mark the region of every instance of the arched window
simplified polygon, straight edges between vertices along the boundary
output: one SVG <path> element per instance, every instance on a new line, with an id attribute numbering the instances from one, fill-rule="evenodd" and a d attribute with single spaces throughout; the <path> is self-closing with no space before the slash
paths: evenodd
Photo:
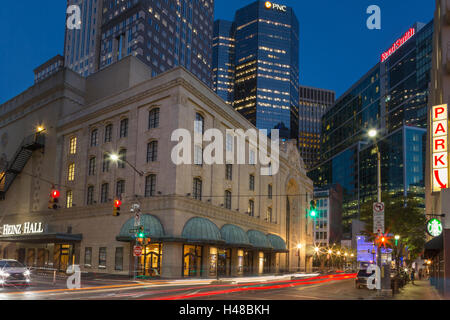
<path id="1" fill-rule="evenodd" d="M 95 175 L 96 169 L 96 157 L 92 157 L 89 159 L 88 174 L 90 176 L 91 176 Z"/>
<path id="2" fill-rule="evenodd" d="M 122 119 L 120 123 L 120 138 L 127 137 L 128 135 L 128 119 Z"/>
<path id="3" fill-rule="evenodd" d="M 159 122 L 160 110 L 159 108 L 155 108 L 149 111 L 149 123 L 148 125 L 149 129 L 158 128 L 159 126 Z"/>
<path id="4" fill-rule="evenodd" d="M 249 216 L 254 217 L 254 200 L 249 200 L 248 211 Z"/>
<path id="5" fill-rule="evenodd" d="M 105 134 L 104 141 L 105 143 L 113 141 L 112 140 L 112 132 L 113 126 L 112 124 L 108 124 L 105 128 Z"/>
<path id="6" fill-rule="evenodd" d="M 91 135 L 90 144 L 91 147 L 94 147 L 98 145 L 98 131 L 99 130 L 95 129 L 91 131 Z"/>
<path id="7" fill-rule="evenodd" d="M 93 186 L 89 186 L 87 190 L 87 205 L 93 205 L 94 192 L 94 188 Z"/>
<path id="8" fill-rule="evenodd" d="M 121 149 L 119 152 L 119 156 L 118 167 L 123 169 L 124 168 L 125 168 L 126 155 L 127 151 L 126 149 Z"/>
<path id="9" fill-rule="evenodd" d="M 103 183 L 101 187 L 101 203 L 106 203 L 108 202 L 109 190 L 109 184 L 107 183 Z"/>
<path id="10" fill-rule="evenodd" d="M 117 180 L 116 187 L 116 197 L 120 198 L 123 193 L 125 193 L 125 180 L 119 180 L 118 182 Z"/>

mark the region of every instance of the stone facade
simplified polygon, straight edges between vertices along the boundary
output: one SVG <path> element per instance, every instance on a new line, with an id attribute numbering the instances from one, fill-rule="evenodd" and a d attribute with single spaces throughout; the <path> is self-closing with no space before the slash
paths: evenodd
<path id="1" fill-rule="evenodd" d="M 139 202 L 142 214 L 149 215 L 162 226 L 163 236 L 157 236 L 150 225 L 144 228 L 152 242 L 143 251 L 153 252 L 145 263 L 141 258 L 137 274 L 176 278 L 187 276 L 214 277 L 220 263 L 225 264 L 223 275 L 238 275 L 277 272 L 310 268 L 313 242 L 312 222 L 307 218 L 306 208 L 313 195 L 312 181 L 307 178 L 302 161 L 294 142 L 282 142 L 280 148 L 280 170 L 272 176 L 261 176 L 259 164 L 232 165 L 232 174 L 226 179 L 226 165 L 175 165 L 171 159 L 172 149 L 179 143 L 171 140 L 172 133 L 179 128 L 187 129 L 194 137 L 194 122 L 198 114 L 204 121 L 204 131 L 215 127 L 225 135 L 226 129 L 254 129 L 251 123 L 230 107 L 205 85 L 181 67 L 152 78 L 149 67 L 136 58 L 131 56 L 87 78 L 83 78 L 68 69 L 64 69 L 0 106 L 0 165 L 0 173 L 8 168 L 24 137 L 36 134 L 36 126 L 44 127 L 45 148 L 34 151 L 22 171 L 16 177 L 0 202 L 1 225 L 22 224 L 26 222 L 41 222 L 45 227 L 43 233 L 6 235 L 0 236 L 0 256 L 19 259 L 30 265 L 63 270 L 70 263 L 80 264 L 82 271 L 133 275 L 134 266 L 132 233 L 129 241 L 119 238 L 124 225 L 135 216 L 130 211 L 132 203 Z M 251 230 L 281 238 L 286 248 L 262 248 L 252 244 L 248 246 L 230 245 L 223 238 L 210 239 L 212 232 L 230 224 L 239 228 L 248 236 Z M 108 170 L 104 170 L 103 159 L 126 149 L 126 166 L 110 162 Z M 48 209 L 49 194 L 53 186 L 61 193 L 57 210 Z M 195 234 L 189 238 L 185 237 L 187 223 L 194 217 L 202 218 Z M 120 216 L 113 216 L 113 200 L 117 197 L 122 199 Z M 201 200 L 195 199 L 194 180 L 201 181 Z M 296 255 L 299 242 L 310 248 L 302 253 L 301 260 Z M 124 181 L 124 191 L 117 193 L 118 181 Z M 225 200 L 225 191 L 231 192 L 231 204 Z M 155 271 L 148 275 L 143 266 L 149 265 Z M 253 214 L 249 214 L 249 201 L 253 201 Z M 150 142 L 158 142 L 149 154 Z M 156 126 L 154 112 L 159 109 Z M 152 174 L 157 180 L 148 179 Z M 211 233 L 204 226 L 211 226 Z"/>

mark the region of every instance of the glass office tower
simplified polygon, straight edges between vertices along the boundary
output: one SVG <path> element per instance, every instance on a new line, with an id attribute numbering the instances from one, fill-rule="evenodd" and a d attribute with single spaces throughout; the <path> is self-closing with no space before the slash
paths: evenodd
<path id="1" fill-rule="evenodd" d="M 427 116 L 428 90 L 431 69 L 433 22 L 426 25 L 419 23 L 415 24 L 413 33 L 409 32 L 400 39 L 406 39 L 400 47 L 396 47 L 363 77 L 336 101 L 335 105 L 322 118 L 322 162 L 308 173 L 317 187 L 338 183 L 344 187 L 343 216 L 344 238 L 350 239 L 352 219 L 359 219 L 359 207 L 362 202 L 376 199 L 376 169 L 377 164 L 374 143 L 366 136 L 370 128 L 377 128 L 380 132 L 379 143 L 382 159 L 381 171 L 383 192 L 404 196 L 411 194 L 419 200 L 424 202 L 425 147 Z"/>
<path id="2" fill-rule="evenodd" d="M 103 6 L 102 23 L 100 45 L 100 70 L 128 55 L 134 55 L 151 67 L 153 76 L 157 75 L 179 65 L 183 66 L 207 85 L 212 88 L 212 45 L 214 14 L 214 0 L 198 0 L 194 1 L 188 0 L 129 0 L 125 1 L 103 0 Z"/>
<path id="3" fill-rule="evenodd" d="M 235 42 L 234 38 L 235 28 L 234 23 L 226 20 L 216 20 L 214 24 L 213 51 L 213 87 L 216 93 L 225 101 L 229 104 L 232 105 L 234 101 L 234 60 Z"/>
<path id="4" fill-rule="evenodd" d="M 267 130 L 280 129 L 280 137 L 288 139 L 298 139 L 299 75 L 299 25 L 293 9 L 283 5 L 277 5 L 264 1 L 257 1 L 236 11 L 234 22 L 235 28 L 234 39 L 235 45 L 234 62 L 229 64 L 234 66 L 234 97 L 233 106 L 237 110 L 258 128 Z M 216 58 L 213 62 L 213 69 L 225 68 L 222 60 Z M 217 33 L 215 37 L 221 36 Z"/>

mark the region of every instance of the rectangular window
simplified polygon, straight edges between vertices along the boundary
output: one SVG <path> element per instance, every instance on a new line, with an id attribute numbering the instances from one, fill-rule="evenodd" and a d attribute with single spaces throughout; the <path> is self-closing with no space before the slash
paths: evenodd
<path id="1" fill-rule="evenodd" d="M 202 166 L 203 162 L 203 153 L 202 146 L 200 145 L 195 145 L 194 150 L 194 164 L 197 165 Z"/>
<path id="2" fill-rule="evenodd" d="M 96 169 L 96 159 L 97 158 L 93 157 L 89 159 L 89 166 L 88 175 L 91 176 L 95 175 Z"/>
<path id="3" fill-rule="evenodd" d="M 100 247 L 99 250 L 99 268 L 106 268 L 107 249 L 106 247 Z"/>
<path id="4" fill-rule="evenodd" d="M 92 247 L 86 247 L 85 250 L 84 263 L 85 267 L 91 267 L 92 263 Z"/>
<path id="5" fill-rule="evenodd" d="M 105 127 L 105 143 L 113 141 L 112 140 L 112 128 L 113 128 L 112 124 L 110 124 Z"/>
<path id="6" fill-rule="evenodd" d="M 233 168 L 231 164 L 227 164 L 226 167 L 226 180 L 230 180 L 231 182 L 232 178 L 232 168 Z"/>
<path id="7" fill-rule="evenodd" d="M 72 154 L 76 154 L 77 143 L 77 139 L 76 137 L 72 137 L 70 140 L 69 153 Z"/>
<path id="8" fill-rule="evenodd" d="M 116 247 L 115 256 L 115 270 L 120 271 L 124 270 L 123 269 L 123 247 Z"/>
<path id="9" fill-rule="evenodd" d="M 123 119 L 120 123 L 120 138 L 127 137 L 128 135 L 128 119 Z"/>
<path id="10" fill-rule="evenodd" d="M 255 165 L 256 163 L 256 154 L 254 150 L 250 150 L 249 155 L 249 164 L 251 165 Z"/>
<path id="11" fill-rule="evenodd" d="M 254 201 L 252 200 L 249 201 L 248 212 L 249 216 L 254 217 Z"/>
<path id="12" fill-rule="evenodd" d="M 94 189 L 93 185 L 88 187 L 87 196 L 87 205 L 93 205 Z"/>
<path id="13" fill-rule="evenodd" d="M 101 203 L 104 203 L 108 202 L 109 186 L 108 182 L 101 185 Z"/>
<path id="14" fill-rule="evenodd" d="M 157 141 L 153 141 L 147 144 L 147 162 L 153 162 L 157 161 L 158 146 L 158 142 Z"/>
<path id="15" fill-rule="evenodd" d="M 250 175 L 249 178 L 249 190 L 254 191 L 255 189 L 255 177 L 254 175 Z"/>
<path id="16" fill-rule="evenodd" d="M 73 193 L 70 189 L 68 192 L 67 190 L 66 197 L 66 206 L 67 208 L 71 208 L 73 205 Z"/>
<path id="17" fill-rule="evenodd" d="M 105 154 L 104 153 L 102 166 L 103 172 L 109 172 L 110 164 L 110 158 L 108 154 Z"/>
<path id="18" fill-rule="evenodd" d="M 199 200 L 201 200 L 202 196 L 202 182 L 199 178 L 195 178 L 193 184 L 193 195 L 194 199 Z"/>
<path id="19" fill-rule="evenodd" d="M 96 129 L 91 132 L 91 139 L 90 143 L 91 147 L 97 146 L 98 144 L 98 130 Z"/>
<path id="20" fill-rule="evenodd" d="M 267 220 L 268 222 L 272 222 L 272 209 L 270 206 L 267 210 Z"/>
<path id="21" fill-rule="evenodd" d="M 74 181 L 75 171 L 75 164 L 73 163 L 71 164 L 69 164 L 68 171 L 68 181 Z"/>
<path id="22" fill-rule="evenodd" d="M 232 206 L 232 195 L 231 191 L 227 191 L 229 190 L 225 191 L 225 208 L 231 210 Z"/>
<path id="23" fill-rule="evenodd" d="M 156 175 L 150 175 L 146 177 L 145 184 L 145 197 L 150 197 L 155 196 L 156 188 Z"/>
<path id="24" fill-rule="evenodd" d="M 125 149 L 121 149 L 119 152 L 119 161 L 117 162 L 118 168 L 124 169 L 125 168 L 126 158 L 126 154 L 127 150 Z"/>
<path id="25" fill-rule="evenodd" d="M 272 199 L 272 185 L 268 185 L 268 199 Z"/>
<path id="26" fill-rule="evenodd" d="M 118 182 L 117 180 L 116 189 L 116 196 L 120 198 L 123 192 L 124 194 L 125 192 L 125 180 L 119 180 Z"/>
<path id="27" fill-rule="evenodd" d="M 161 109 L 157 108 L 152 110 L 149 112 L 149 129 L 158 128 L 159 126 L 159 120 L 160 110 Z"/>

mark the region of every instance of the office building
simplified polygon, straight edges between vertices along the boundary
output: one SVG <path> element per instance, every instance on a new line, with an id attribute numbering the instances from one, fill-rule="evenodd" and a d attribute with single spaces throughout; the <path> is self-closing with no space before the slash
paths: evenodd
<path id="1" fill-rule="evenodd" d="M 183 66 L 210 87 L 212 87 L 212 45 L 214 14 L 214 0 L 180 1 L 170 0 L 132 0 L 119 2 L 115 0 L 106 0 L 104 4 L 102 20 L 100 48 L 100 69 L 103 69 L 129 55 L 136 56 L 151 68 L 151 75 L 155 76 L 177 66 Z"/>
<path id="2" fill-rule="evenodd" d="M 339 183 L 344 188 L 343 217 L 344 239 L 352 239 L 352 219 L 359 219 L 359 207 L 362 202 L 376 199 L 376 170 L 377 165 L 374 141 L 369 138 L 367 134 L 370 129 L 375 128 L 379 130 L 377 141 L 380 148 L 382 159 L 381 169 L 382 179 L 382 190 L 404 196 L 411 194 L 423 202 L 425 196 L 424 189 L 426 131 L 427 123 L 426 119 L 428 99 L 432 53 L 433 22 L 426 25 L 417 23 L 397 40 L 391 48 L 381 55 L 381 61 L 377 64 L 336 101 L 334 105 L 324 114 L 322 121 L 322 156 L 320 164 L 310 171 L 309 175 L 318 187 Z"/>
<path id="3" fill-rule="evenodd" d="M 296 16 L 292 8 L 265 1 L 257 1 L 236 11 L 234 22 L 234 52 L 227 55 L 234 58 L 234 62 L 227 62 L 218 58 L 213 61 L 213 69 L 224 69 L 225 74 L 234 74 L 234 92 L 233 107 L 260 129 L 279 129 L 281 137 L 287 139 L 298 139 L 299 76 L 299 24 Z M 227 70 L 227 65 L 231 65 L 234 70 Z M 214 38 L 221 37 L 217 33 Z"/>
<path id="4" fill-rule="evenodd" d="M 234 38 L 235 28 L 233 22 L 222 20 L 216 20 L 214 24 L 213 51 L 213 89 L 224 101 L 231 105 L 234 103 L 234 56 L 235 42 Z"/>
<path id="5" fill-rule="evenodd" d="M 0 189 L 2 216 L 0 232 L 0 258 L 15 258 L 33 268 L 50 268 L 65 272 L 69 264 L 79 264 L 83 272 L 132 276 L 136 270 L 138 275 L 157 276 L 164 278 L 235 276 L 282 272 L 306 267 L 311 272 L 313 249 L 313 221 L 304 214 L 313 194 L 312 181 L 307 177 L 295 141 L 280 142 L 280 170 L 270 176 L 260 175 L 261 164 L 208 165 L 204 163 L 175 165 L 171 152 L 179 143 L 171 138 L 176 129 L 185 129 L 190 135 L 216 128 L 225 136 L 226 129 L 256 129 L 253 125 L 216 95 L 211 89 L 182 67 L 175 68 L 153 78 L 146 64 L 135 57 L 129 56 L 86 78 L 66 68 L 56 73 L 0 106 Z M 144 246 L 138 265 L 134 265 L 133 247 L 136 243 L 134 228 L 135 214 L 129 210 L 136 200 L 142 209 L 140 222 L 150 242 Z M 56 211 L 52 208 L 50 193 L 55 187 L 60 193 Z M 114 199 L 122 199 L 120 215 L 114 217 Z M 304 246 L 299 260 L 296 256 L 299 242 Z M 112 161 L 110 155 L 115 153 L 121 156 L 116 164 Z"/>
<path id="6" fill-rule="evenodd" d="M 327 188 L 314 190 L 314 197 L 317 202 L 317 216 L 314 222 L 314 241 L 316 246 L 326 247 L 341 243 L 342 235 L 342 210 L 343 190 L 340 185 L 336 185 Z"/>
<path id="7" fill-rule="evenodd" d="M 310 87 L 300 86 L 299 91 L 299 149 L 307 170 L 311 169 L 316 165 L 320 163 L 321 153 L 321 144 L 322 118 L 325 113 L 335 102 L 335 92 L 333 91 Z"/>
<path id="8" fill-rule="evenodd" d="M 100 41 L 102 20 L 103 0 L 67 0 L 67 4 L 68 8 L 73 5 L 78 6 L 80 15 L 80 21 L 76 21 L 76 11 L 69 12 L 66 17 L 66 21 L 70 19 L 69 25 L 76 27 L 69 29 L 66 24 L 64 51 L 65 66 L 82 75 L 87 76 L 98 71 L 99 67 Z"/>

